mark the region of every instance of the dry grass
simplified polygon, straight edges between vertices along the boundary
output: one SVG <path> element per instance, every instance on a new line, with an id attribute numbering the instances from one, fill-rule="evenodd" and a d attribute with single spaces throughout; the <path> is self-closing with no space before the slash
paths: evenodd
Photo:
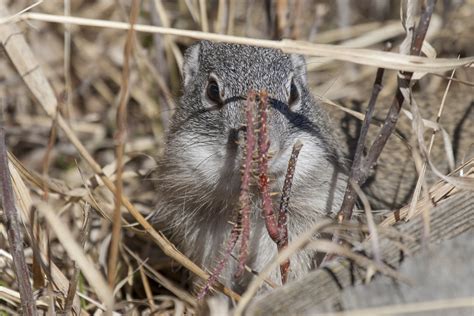
<path id="1" fill-rule="evenodd" d="M 401 187 L 414 203 L 395 215 L 386 208 L 378 218 L 377 233 L 394 224 L 394 219 L 429 214 L 430 202 L 472 187 L 472 177 L 463 177 L 469 170 L 445 177 L 449 170 L 468 160 L 474 132 L 471 113 L 466 127 L 461 131 L 450 121 L 473 103 L 473 61 L 472 35 L 474 8 L 472 0 L 448 8 L 438 3 L 422 50 L 424 58 L 383 51 L 385 43 L 390 40 L 397 49 L 405 37 L 397 5 L 387 3 L 378 8 L 369 0 L 338 7 L 330 1 L 297 0 L 290 11 L 283 1 L 274 1 L 273 13 L 279 16 L 271 28 L 266 25 L 266 9 L 261 0 L 247 6 L 241 1 L 141 1 L 136 22 L 131 11 L 131 1 L 47 1 L 29 2 L 24 0 L 0 2 L 0 102 L 7 139 L 9 166 L 25 247 L 23 252 L 30 272 L 36 306 L 40 313 L 53 313 L 71 309 L 76 314 L 92 314 L 96 312 L 138 314 L 196 314 L 199 304 L 182 281 L 182 269 L 177 271 L 177 263 L 206 280 L 210 275 L 180 253 L 148 220 L 154 208 L 153 170 L 163 149 L 165 131 L 180 92 L 180 75 L 184 50 L 195 38 L 258 45 L 307 55 L 308 77 L 314 92 L 326 104 L 335 122 L 364 119 L 364 110 L 348 104 L 368 103 L 376 67 L 414 72 L 413 78 L 418 81 L 416 94 L 404 96 L 413 101 L 401 112 L 409 118 L 406 131 L 396 129 L 395 136 L 413 130 L 411 139 L 402 141 L 412 157 L 402 157 L 417 167 Z M 0 226 L 0 314 L 21 314 L 20 290 L 15 274 L 12 254 L 7 239 L 7 223 L 2 219 Z M 369 265 L 368 258 L 355 254 L 346 247 L 319 240 L 308 245 L 309 232 L 280 254 L 251 286 L 240 307 L 250 300 L 269 271 L 305 245 L 347 257 L 363 265 Z M 387 71 L 380 97 L 382 105 L 393 96 L 397 86 L 395 73 Z M 428 95 L 435 95 L 434 115 L 427 115 L 422 106 Z M 401 278 L 393 269 L 378 261 L 374 266 L 383 273 Z M 241 296 L 217 284 L 215 288 L 238 301 Z M 339 234 L 354 239 L 353 227 Z M 323 223 L 314 230 L 333 228 L 333 223 Z M 462 108 L 452 117 L 449 104 Z M 113 243 L 118 255 L 108 256 L 108 250 Z M 442 178 L 443 182 L 429 190 L 435 178 Z M 382 106 L 375 111 L 379 117 L 385 113 Z M 357 132 L 348 128 L 347 133 L 356 138 Z M 397 206 L 410 200 L 395 200 Z M 270 40 L 279 37 L 289 38 L 281 41 Z M 384 188 L 382 180 L 375 189 Z M 389 172 L 399 167 L 391 164 Z M 382 206 L 374 202 L 375 211 Z M 448 167 L 438 161 L 449 161 Z M 442 136 L 435 139 L 435 130 Z M 410 193 L 417 182 L 415 194 Z M 375 229 L 371 219 L 370 232 Z"/>

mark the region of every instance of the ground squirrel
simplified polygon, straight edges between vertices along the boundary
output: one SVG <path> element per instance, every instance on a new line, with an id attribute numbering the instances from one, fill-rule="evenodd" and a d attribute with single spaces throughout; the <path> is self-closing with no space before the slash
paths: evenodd
<path id="1" fill-rule="evenodd" d="M 320 219 L 336 212 L 341 203 L 347 179 L 343 167 L 344 162 L 330 125 L 328 116 L 315 100 L 307 87 L 304 60 L 301 56 L 285 54 L 278 50 L 240 45 L 202 41 L 192 46 L 187 50 L 183 67 L 183 94 L 174 114 L 168 135 L 165 153 L 159 164 L 158 197 L 159 201 L 155 218 L 158 227 L 168 234 L 175 245 L 196 263 L 210 271 L 220 255 L 232 227 L 230 222 L 238 209 L 241 157 L 238 141 L 242 139 L 242 127 L 245 123 L 244 113 L 245 99 L 249 90 L 266 91 L 271 99 L 268 119 L 271 157 L 269 164 L 269 174 L 273 191 L 281 191 L 293 144 L 299 139 L 304 144 L 297 163 L 290 204 L 288 228 L 290 241 Z M 266 230 L 258 199 L 254 199 L 253 206 L 248 266 L 258 272 L 275 256 L 277 249 Z M 231 258 L 219 280 L 239 293 L 243 290 L 252 276 L 249 272 L 239 279 L 234 278 L 237 262 Z M 314 252 L 304 251 L 291 259 L 290 279 L 297 278 L 314 267 Z M 281 283 L 277 268 L 271 280 Z"/>

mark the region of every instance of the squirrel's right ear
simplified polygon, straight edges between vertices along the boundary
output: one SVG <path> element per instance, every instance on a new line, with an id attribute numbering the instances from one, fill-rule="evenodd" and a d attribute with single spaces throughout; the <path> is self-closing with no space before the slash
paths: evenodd
<path id="1" fill-rule="evenodd" d="M 197 42 L 189 47 L 185 52 L 184 60 L 183 65 L 183 80 L 184 86 L 187 86 L 190 81 L 194 78 L 198 71 L 199 67 L 199 58 L 201 43 Z"/>

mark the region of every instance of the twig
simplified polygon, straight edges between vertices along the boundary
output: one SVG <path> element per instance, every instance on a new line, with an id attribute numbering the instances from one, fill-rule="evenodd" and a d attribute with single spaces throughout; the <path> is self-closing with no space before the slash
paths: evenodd
<path id="1" fill-rule="evenodd" d="M 370 170 L 375 163 L 389 137 L 395 127 L 404 98 L 400 89 L 409 86 L 411 78 L 413 74 L 411 71 L 406 73 L 402 73 L 403 78 L 399 78 L 399 87 L 395 96 L 392 102 L 392 104 L 383 126 L 377 137 L 372 145 L 362 166 L 364 174 L 363 181 L 364 183 L 367 178 Z M 410 50 L 411 55 L 419 56 L 421 52 L 421 49 L 435 5 L 436 0 L 429 0 L 428 5 L 422 15 L 418 26 L 415 33 L 415 38 L 412 46 Z"/>
<path id="2" fill-rule="evenodd" d="M 258 156 L 259 180 L 258 185 L 262 200 L 262 206 L 266 228 L 271 239 L 276 243 L 278 251 L 281 252 L 288 244 L 287 213 L 293 175 L 297 157 L 301 148 L 300 144 L 295 144 L 290 160 L 282 194 L 282 197 L 278 220 L 275 216 L 273 209 L 272 200 L 270 194 L 268 174 L 268 163 L 270 142 L 268 138 L 267 121 L 268 99 L 267 93 L 263 91 L 259 94 L 257 118 L 258 128 L 258 143 L 257 150 Z M 280 265 L 282 284 L 286 283 L 290 264 L 289 258 Z"/>
<path id="3" fill-rule="evenodd" d="M 259 178 L 258 185 L 262 200 L 262 208 L 264 216 L 266 228 L 272 240 L 278 243 L 279 236 L 277 222 L 273 209 L 270 193 L 268 174 L 268 162 L 269 154 L 268 152 L 270 145 L 268 137 L 267 122 L 268 96 L 266 92 L 259 92 L 257 118 L 258 126 L 258 143 L 257 150 L 259 162 L 258 173 L 259 171 Z"/>
<path id="4" fill-rule="evenodd" d="M 72 109 L 72 87 L 71 64 L 71 28 L 69 24 L 64 24 L 64 58 L 63 65 L 64 69 L 65 89 L 65 112 L 64 114 L 67 119 L 71 119 Z M 71 12 L 71 0 L 64 0 L 64 16 L 70 16 Z"/>
<path id="5" fill-rule="evenodd" d="M 242 165 L 241 186 L 239 199 L 240 209 L 233 227 L 222 257 L 217 264 L 213 272 L 198 296 L 199 301 L 203 298 L 219 277 L 223 270 L 240 236 L 241 236 L 241 244 L 239 256 L 239 265 L 235 277 L 241 277 L 245 269 L 245 265 L 248 257 L 248 244 L 250 233 L 250 214 L 251 210 L 250 189 L 250 182 L 252 178 L 254 156 L 254 152 L 256 148 L 255 121 L 256 99 L 256 93 L 253 91 L 249 91 L 245 111 L 246 120 L 245 141 L 245 146 L 242 146 L 245 158 Z"/>
<path id="6" fill-rule="evenodd" d="M 2 202 L 4 212 L 4 220 L 6 225 L 10 251 L 13 258 L 13 262 L 15 273 L 17 280 L 21 299 L 22 311 L 23 315 L 37 315 L 36 307 L 31 286 L 29 279 L 29 274 L 24 255 L 23 240 L 21 234 L 21 228 L 19 224 L 19 217 L 15 205 L 15 201 L 13 193 L 8 163 L 3 116 L 3 108 L 0 108 L 0 174 Z"/>
<path id="7" fill-rule="evenodd" d="M 124 245 L 124 249 L 133 259 L 137 261 L 138 265 L 146 268 L 145 273 L 156 282 L 168 290 L 181 300 L 189 304 L 194 307 L 196 307 L 196 300 L 191 294 L 184 290 L 178 287 L 176 284 L 159 273 L 143 260 L 135 253 L 131 249 Z"/>
<path id="8" fill-rule="evenodd" d="M 242 220 L 242 232 L 240 253 L 239 260 L 239 267 L 236 275 L 237 277 L 241 276 L 244 270 L 248 255 L 248 243 L 250 235 L 250 225 L 251 227 L 250 218 L 251 207 L 250 190 L 250 182 L 252 177 L 254 157 L 254 152 L 256 148 L 255 121 L 256 99 L 256 95 L 254 91 L 250 91 L 247 98 L 246 110 L 246 117 L 245 148 L 244 151 L 245 159 L 243 164 L 241 180 L 241 187 L 239 199 L 240 207 L 240 212 Z"/>
<path id="9" fill-rule="evenodd" d="M 199 0 L 200 17 L 201 27 L 203 32 L 208 32 L 209 30 L 209 26 L 207 14 L 207 10 L 206 1 L 202 0 Z"/>
<path id="10" fill-rule="evenodd" d="M 120 99 L 116 117 L 117 131 L 115 136 L 117 168 L 115 186 L 116 186 L 115 195 L 115 206 L 113 220 L 113 227 L 108 268 L 108 282 L 112 289 L 114 287 L 117 268 L 118 252 L 121 228 L 121 208 L 122 204 L 121 201 L 123 186 L 122 176 L 123 172 L 123 161 L 124 149 L 126 141 L 127 125 L 127 106 L 129 94 L 129 78 L 130 72 L 129 61 L 132 53 L 134 40 L 134 26 L 139 10 L 139 0 L 134 0 L 132 6 L 130 14 L 130 21 L 131 27 L 128 32 L 123 54 L 124 54 L 124 64 L 122 72 L 122 83 L 120 93 Z"/>
<path id="11" fill-rule="evenodd" d="M 383 262 L 382 260 L 382 256 L 380 248 L 380 240 L 376 225 L 373 216 L 369 201 L 367 197 L 361 188 L 355 183 L 351 183 L 351 184 L 362 203 L 363 204 L 367 222 L 368 230 L 370 234 L 370 239 L 374 256 L 375 262 L 381 266 Z"/>
<path id="12" fill-rule="evenodd" d="M 43 2 L 43 0 L 39 0 L 18 12 L 11 16 L 4 17 L 0 18 L 0 24 L 9 22 L 9 21 L 19 17 L 21 14 L 25 13 L 30 10 L 39 5 Z"/>
<path id="13" fill-rule="evenodd" d="M 282 192 L 279 211 L 278 216 L 278 229 L 279 235 L 277 247 L 280 252 L 288 246 L 288 227 L 287 218 L 290 196 L 293 179 L 297 161 L 300 152 L 303 144 L 299 139 L 294 145 L 292 151 L 288 164 L 286 175 Z M 290 265 L 290 258 L 281 263 L 280 268 L 282 282 L 284 285 L 287 281 L 288 273 Z"/>
<path id="14" fill-rule="evenodd" d="M 350 219 L 352 215 L 352 211 L 357 197 L 356 192 L 350 182 L 353 181 L 359 184 L 361 176 L 361 165 L 363 162 L 363 155 L 366 138 L 372 119 L 375 108 L 375 106 L 378 96 L 381 91 L 383 86 L 382 81 L 385 69 L 380 67 L 377 72 L 373 87 L 372 93 L 362 125 L 354 157 L 353 162 L 342 205 L 338 215 L 338 221 L 341 222 L 345 219 Z"/>
<path id="15" fill-rule="evenodd" d="M 30 207 L 30 236 L 26 234 L 32 245 L 33 258 L 32 267 L 33 288 L 37 288 L 36 289 L 45 287 L 45 278 L 42 269 L 40 256 L 38 252 L 39 247 L 41 247 L 42 239 L 40 225 L 35 207 Z"/>
<path id="16" fill-rule="evenodd" d="M 363 145 L 359 142 L 357 147 L 358 155 L 355 159 L 354 166 L 357 160 L 358 168 L 351 169 L 351 176 L 360 187 L 367 179 L 371 170 L 375 164 L 387 141 L 395 127 L 404 99 L 401 89 L 409 86 L 411 78 L 414 73 L 410 72 L 407 73 L 401 73 L 397 91 L 382 127 L 370 148 L 366 157 L 362 161 L 361 152 Z M 415 32 L 414 40 L 410 50 L 411 55 L 420 55 L 422 44 L 424 40 L 435 4 L 435 0 L 430 0 L 422 15 L 418 26 Z M 355 201 L 355 196 L 349 182 L 342 206 L 338 216 L 339 221 L 350 219 Z M 379 91 L 377 93 L 377 76 L 371 100 L 374 104 Z M 364 128 L 368 128 L 367 120 L 368 114 L 364 120 Z"/>

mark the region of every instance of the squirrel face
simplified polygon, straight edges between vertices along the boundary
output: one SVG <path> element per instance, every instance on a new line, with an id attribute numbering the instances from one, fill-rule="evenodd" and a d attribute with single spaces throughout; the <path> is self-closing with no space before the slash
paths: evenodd
<path id="1" fill-rule="evenodd" d="M 166 166 L 164 172 L 175 179 L 173 187 L 178 189 L 180 179 L 184 180 L 180 191 L 190 194 L 197 191 L 214 196 L 214 200 L 224 199 L 226 204 L 230 198 L 239 196 L 241 154 L 238 143 L 243 140 L 243 127 L 245 123 L 246 96 L 250 90 L 267 92 L 269 97 L 268 127 L 271 157 L 269 167 L 270 177 L 276 180 L 275 184 L 280 187 L 283 182 L 289 157 L 294 143 L 299 139 L 303 144 L 293 185 L 303 184 L 305 178 L 315 173 L 315 168 L 322 168 L 329 163 L 337 165 L 339 157 L 334 144 L 325 113 L 319 108 L 309 92 L 306 81 L 304 59 L 300 56 L 284 54 L 279 50 L 232 44 L 214 43 L 203 41 L 192 46 L 187 50 L 183 67 L 183 95 L 177 108 L 170 128 L 164 162 Z M 193 182 L 199 183 L 193 188 Z"/>

